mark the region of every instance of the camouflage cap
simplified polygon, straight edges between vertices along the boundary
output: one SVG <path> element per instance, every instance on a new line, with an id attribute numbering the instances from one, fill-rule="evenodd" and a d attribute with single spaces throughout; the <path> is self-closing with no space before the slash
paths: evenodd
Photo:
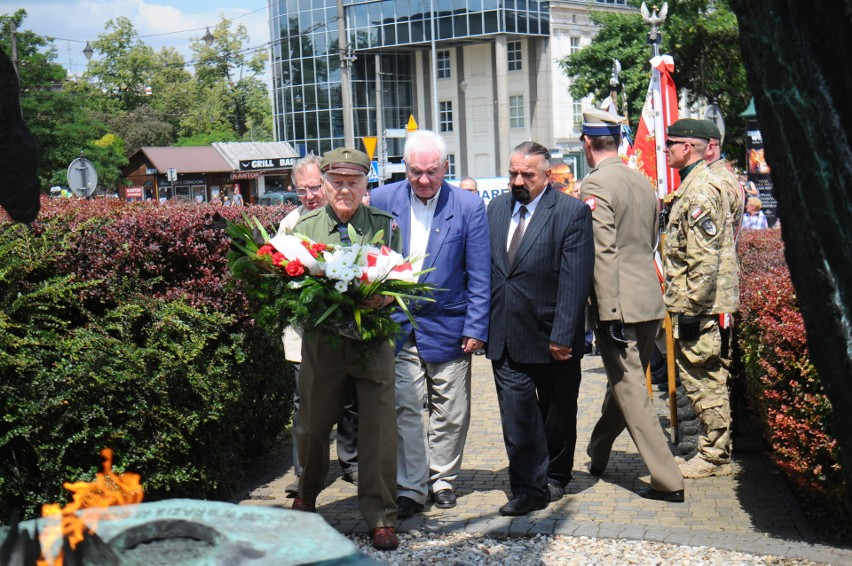
<path id="1" fill-rule="evenodd" d="M 322 157 L 321 162 L 321 173 L 332 173 L 346 175 L 364 175 L 368 174 L 371 168 L 371 163 L 369 157 L 363 152 L 358 150 L 346 148 L 338 148 L 325 153 Z"/>
<path id="2" fill-rule="evenodd" d="M 711 123 L 709 121 L 689 118 L 684 118 L 676 121 L 667 128 L 667 137 L 674 137 L 695 138 L 707 140 L 711 138 L 710 128 L 708 127 Z"/>

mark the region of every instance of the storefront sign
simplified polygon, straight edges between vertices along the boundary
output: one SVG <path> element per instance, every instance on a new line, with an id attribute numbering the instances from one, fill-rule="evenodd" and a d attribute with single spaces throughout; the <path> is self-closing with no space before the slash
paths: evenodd
<path id="1" fill-rule="evenodd" d="M 262 170 L 273 169 L 292 168 L 294 162 L 296 158 L 276 158 L 266 159 L 244 160 L 239 160 L 240 171 L 252 170 Z"/>
<path id="2" fill-rule="evenodd" d="M 133 198 L 137 198 L 141 199 L 143 196 L 143 186 L 135 186 L 126 188 L 126 198 L 129 199 Z"/>
<path id="3" fill-rule="evenodd" d="M 230 174 L 230 180 L 253 179 L 260 177 L 260 173 L 255 171 L 256 172 L 248 171 L 243 171 L 239 172 L 235 172 Z"/>
<path id="4" fill-rule="evenodd" d="M 160 187 L 176 186 L 183 185 L 206 185 L 206 180 L 204 174 L 178 174 L 178 180 L 172 183 L 166 180 L 166 174 L 161 174 L 158 179 L 158 183 Z"/>

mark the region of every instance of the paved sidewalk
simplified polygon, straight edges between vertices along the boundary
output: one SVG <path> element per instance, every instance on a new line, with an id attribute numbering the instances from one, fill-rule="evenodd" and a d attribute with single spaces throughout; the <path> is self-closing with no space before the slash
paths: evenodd
<path id="1" fill-rule="evenodd" d="M 473 415 L 461 473 L 454 487 L 460 503 L 450 511 L 427 507 L 423 513 L 398 522 L 398 531 L 442 532 L 461 531 L 504 537 L 544 534 L 646 540 L 694 546 L 705 546 L 763 555 L 805 559 L 832 564 L 852 564 L 852 549 L 813 544 L 814 536 L 790 491 L 767 459 L 755 447 L 754 439 L 738 438 L 734 456 L 734 476 L 686 481 L 686 503 L 676 504 L 646 500 L 637 495 L 637 491 L 648 484 L 649 475 L 626 431 L 616 442 L 605 475 L 599 479 L 588 474 L 587 442 L 600 411 L 606 380 L 599 356 L 586 356 L 583 361 L 583 380 L 580 390 L 577 444 L 573 478 L 563 499 L 525 517 L 502 517 L 497 509 L 508 500 L 508 466 L 490 363 L 482 356 L 475 356 L 473 376 Z M 343 534 L 367 532 L 356 503 L 356 488 L 340 479 L 342 475 L 332 453 L 333 462 L 329 478 L 330 483 L 317 500 L 319 514 Z M 253 490 L 243 504 L 289 507 L 293 499 L 287 499 L 283 489 L 295 479 L 288 460 L 270 482 Z M 668 410 L 664 393 L 655 392 L 654 404 L 668 433 Z"/>

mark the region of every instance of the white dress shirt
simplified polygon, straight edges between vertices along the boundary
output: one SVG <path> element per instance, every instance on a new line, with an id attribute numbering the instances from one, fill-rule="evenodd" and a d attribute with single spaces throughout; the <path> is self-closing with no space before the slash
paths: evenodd
<path id="1" fill-rule="evenodd" d="M 508 252 L 512 239 L 512 237 L 518 225 L 520 216 L 519 212 L 521 206 L 525 206 L 527 210 L 525 217 L 525 231 L 528 229 L 536 207 L 544 193 L 543 190 L 537 197 L 527 204 L 520 203 L 519 201 L 515 201 L 506 242 L 506 251 Z"/>
<path id="2" fill-rule="evenodd" d="M 435 195 L 424 203 L 417 197 L 412 188 L 410 195 L 411 207 L 411 225 L 409 247 L 409 256 L 413 258 L 411 262 L 413 270 L 415 273 L 421 270 L 426 253 L 431 226 L 441 189 L 439 188 Z"/>

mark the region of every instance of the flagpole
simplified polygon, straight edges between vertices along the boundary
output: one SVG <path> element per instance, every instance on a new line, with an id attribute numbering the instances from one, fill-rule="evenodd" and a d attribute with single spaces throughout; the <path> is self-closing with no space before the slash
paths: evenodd
<path id="1" fill-rule="evenodd" d="M 662 34 L 659 29 L 665 20 L 668 8 L 666 2 L 658 12 L 656 5 L 650 13 L 644 1 L 641 6 L 643 21 L 650 26 L 648 41 L 652 47 L 652 74 L 651 87 L 653 99 L 657 187 L 657 194 L 660 201 L 668 194 L 668 170 L 665 152 L 665 120 L 661 84 L 661 74 L 658 68 L 660 54 L 659 49 L 662 39 Z M 672 442 L 677 445 L 679 438 L 677 411 L 676 374 L 674 359 L 676 346 L 673 334 L 673 320 L 667 311 L 663 323 L 666 337 L 667 387 Z M 660 234 L 659 248 L 661 259 L 665 234 Z M 645 376 L 650 388 L 650 375 Z"/>

